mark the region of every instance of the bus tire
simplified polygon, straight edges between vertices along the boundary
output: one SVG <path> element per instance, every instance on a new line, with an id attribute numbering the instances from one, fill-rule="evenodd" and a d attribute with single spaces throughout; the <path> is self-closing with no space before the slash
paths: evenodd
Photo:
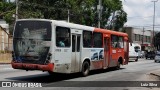
<path id="1" fill-rule="evenodd" d="M 138 61 L 138 57 L 134 60 L 137 62 Z"/>
<path id="2" fill-rule="evenodd" d="M 89 74 L 90 66 L 89 62 L 87 61 L 85 61 L 82 66 L 82 74 L 83 76 L 87 76 Z"/>
<path id="3" fill-rule="evenodd" d="M 118 61 L 116 68 L 118 71 L 120 68 L 120 61 Z"/>

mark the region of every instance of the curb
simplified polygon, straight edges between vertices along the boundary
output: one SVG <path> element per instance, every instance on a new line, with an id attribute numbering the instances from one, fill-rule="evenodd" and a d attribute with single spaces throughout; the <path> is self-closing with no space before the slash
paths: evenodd
<path id="1" fill-rule="evenodd" d="M 12 64 L 10 63 L 0 63 L 0 65 L 4 64 L 2 65 L 7 64 Z"/>

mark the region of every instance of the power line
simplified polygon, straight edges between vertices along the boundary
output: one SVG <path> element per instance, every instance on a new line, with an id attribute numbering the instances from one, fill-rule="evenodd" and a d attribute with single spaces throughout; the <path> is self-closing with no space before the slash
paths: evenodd
<path id="1" fill-rule="evenodd" d="M 154 16 L 149 16 L 145 17 L 141 16 L 134 16 L 132 17 L 127 17 L 130 18 L 147 18 L 152 17 Z"/>
<path id="2" fill-rule="evenodd" d="M 142 29 L 143 27 L 148 29 L 152 29 L 153 25 L 131 25 L 126 27 L 131 27 L 139 29 Z M 156 31 L 159 30 L 160 26 L 159 24 L 155 25 L 154 28 L 156 28 Z"/>
<path id="3" fill-rule="evenodd" d="M 142 19 L 149 18 L 153 18 L 153 16 L 149 16 L 145 17 L 141 16 L 134 16 L 132 17 L 128 17 L 126 18 L 133 19 Z M 156 15 L 155 17 L 160 17 L 160 15 Z"/>
<path id="4" fill-rule="evenodd" d="M 153 26 L 152 24 L 148 24 L 140 25 L 134 24 L 136 25 L 133 24 L 129 26 Z M 154 26 L 160 26 L 160 24 L 155 24 Z"/>

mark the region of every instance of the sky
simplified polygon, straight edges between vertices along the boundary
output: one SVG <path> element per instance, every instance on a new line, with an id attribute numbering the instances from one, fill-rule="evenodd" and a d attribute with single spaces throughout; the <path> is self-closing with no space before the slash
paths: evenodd
<path id="1" fill-rule="evenodd" d="M 127 21 L 124 26 L 130 26 L 139 28 L 143 28 L 143 27 L 147 29 L 153 29 L 153 23 L 154 7 L 154 3 L 151 1 L 157 1 L 155 0 L 121 0 L 123 4 L 123 8 L 124 10 L 127 14 Z M 160 31 L 160 11 L 157 9 L 160 8 L 160 0 L 157 0 L 159 1 L 155 3 L 155 30 L 156 30 Z"/>

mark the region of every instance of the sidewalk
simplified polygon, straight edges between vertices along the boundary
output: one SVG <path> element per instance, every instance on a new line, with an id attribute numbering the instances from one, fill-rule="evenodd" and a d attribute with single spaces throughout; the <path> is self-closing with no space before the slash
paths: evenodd
<path id="1" fill-rule="evenodd" d="M 11 60 L 6 60 L 2 59 L 2 61 L 0 58 L 0 65 L 5 64 L 11 64 Z"/>
<path id="2" fill-rule="evenodd" d="M 150 74 L 156 76 L 160 77 L 160 69 L 158 70 L 156 70 L 152 72 L 150 72 Z"/>
<path id="3" fill-rule="evenodd" d="M 10 64 L 12 59 L 11 53 L 0 53 L 0 64 Z"/>

